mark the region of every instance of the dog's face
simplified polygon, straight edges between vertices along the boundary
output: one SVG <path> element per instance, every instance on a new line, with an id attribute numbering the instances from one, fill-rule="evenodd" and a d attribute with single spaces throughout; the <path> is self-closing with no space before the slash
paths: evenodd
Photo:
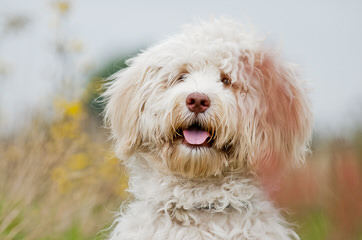
<path id="1" fill-rule="evenodd" d="M 310 135 L 311 115 L 304 87 L 298 80 L 293 66 L 282 62 L 278 54 L 261 46 L 261 42 L 246 34 L 237 23 L 216 20 L 211 23 L 206 23 L 186 29 L 183 33 L 149 49 L 131 60 L 128 68 L 116 74 L 105 95 L 108 100 L 106 111 L 106 118 L 109 122 L 116 141 L 116 149 L 121 156 L 127 156 L 139 153 L 148 155 L 160 170 L 190 178 L 204 178 L 223 175 L 233 172 L 252 172 L 259 163 L 267 161 L 303 161 Z"/>

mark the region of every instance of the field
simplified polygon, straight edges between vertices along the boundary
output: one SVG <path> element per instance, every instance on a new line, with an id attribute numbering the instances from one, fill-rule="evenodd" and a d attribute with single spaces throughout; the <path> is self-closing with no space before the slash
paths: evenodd
<path id="1" fill-rule="evenodd" d="M 44 49 L 51 52 L 54 56 L 53 60 L 44 62 L 44 76 L 55 76 L 43 82 L 51 82 L 58 90 L 48 107 L 54 114 L 49 114 L 43 109 L 26 119 L 27 123 L 18 128 L 13 134 L 0 134 L 0 240 L 87 240 L 103 239 L 108 233 L 114 216 L 122 203 L 129 198 L 127 191 L 127 174 L 113 154 L 111 144 L 108 140 L 107 130 L 103 128 L 99 116 L 93 111 L 101 107 L 93 102 L 99 93 L 99 79 L 88 79 L 94 70 L 89 63 L 80 61 L 87 51 L 84 43 L 69 32 L 70 20 L 72 6 L 70 1 L 54 0 L 47 9 L 55 16 L 54 25 L 51 31 L 54 36 Z M 351 134 L 340 136 L 324 136 L 316 132 L 312 144 L 312 151 L 303 167 L 286 171 L 279 177 L 266 180 L 265 185 L 270 197 L 278 207 L 283 208 L 288 219 L 295 224 L 295 228 L 302 240 L 362 240 L 362 126 L 356 125 Z M 1 22 L 1 48 L 16 38 L 26 38 L 27 29 L 32 22 L 22 16 L 11 16 L 8 21 Z M 114 61 L 94 76 L 107 77 L 117 69 L 124 67 L 124 58 L 116 67 Z M 0 55 L 0 80 L 11 80 L 11 67 L 16 71 L 16 66 L 4 67 L 1 63 L 6 62 Z M 278 169 L 268 168 L 265 174 L 272 176 Z M 0 108 L 0 123 L 4 114 Z"/>
<path id="2" fill-rule="evenodd" d="M 112 153 L 110 144 L 107 140 L 107 132 L 96 117 L 89 112 L 82 101 L 67 101 L 63 99 L 54 100 L 55 117 L 50 120 L 39 118 L 35 119 L 25 128 L 8 137 L 3 137 L 0 141 L 0 238 L 6 240 L 47 240 L 59 240 L 104 239 L 111 224 L 114 213 L 127 197 L 127 174 Z M 362 166 L 362 131 L 356 130 L 354 135 L 347 138 L 332 137 L 315 139 L 313 143 L 313 152 L 309 157 L 306 164 L 302 168 L 290 170 L 274 182 L 269 179 L 266 185 L 271 197 L 280 208 L 287 209 L 286 214 L 290 220 L 296 224 L 296 229 L 303 240 L 353 240 L 362 239 Z"/>

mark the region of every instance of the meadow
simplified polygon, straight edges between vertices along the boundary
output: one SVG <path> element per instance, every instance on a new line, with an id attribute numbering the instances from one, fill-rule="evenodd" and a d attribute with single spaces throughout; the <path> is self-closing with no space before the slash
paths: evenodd
<path id="1" fill-rule="evenodd" d="M 108 232 L 115 214 L 122 203 L 128 199 L 127 190 L 127 173 L 113 153 L 108 131 L 103 125 L 99 113 L 100 105 L 94 100 L 99 96 L 100 78 L 94 78 L 78 100 L 70 100 L 60 95 L 53 99 L 51 107 L 54 113 L 51 117 L 40 110 L 23 126 L 10 135 L 1 135 L 0 143 L 0 239 L 9 240 L 69 240 L 104 239 Z M 276 205 L 285 210 L 285 214 L 291 222 L 295 223 L 295 228 L 302 240 L 362 240 L 362 128 L 356 127 L 351 134 L 343 136 L 324 136 L 316 132 L 312 142 L 312 150 L 303 166 L 282 172 L 272 166 L 264 170 L 265 176 L 273 176 L 278 173 L 276 178 L 266 178 L 265 186 Z"/>
<path id="2" fill-rule="evenodd" d="M 126 198 L 127 176 L 117 160 L 113 155 L 103 129 L 92 120 L 88 119 L 88 114 L 80 102 L 69 102 L 59 99 L 54 103 L 57 114 L 56 118 L 51 121 L 43 119 L 34 119 L 31 124 L 15 134 L 0 140 L 0 239 L 53 239 L 95 239 L 102 236 L 111 222 L 113 213 Z"/>
<path id="3" fill-rule="evenodd" d="M 60 69 L 58 73 L 59 78 L 57 84 L 59 90 L 50 101 L 51 116 L 41 109 L 36 111 L 27 122 L 11 134 L 0 134 L 0 240 L 75 240 L 104 239 L 108 232 L 115 214 L 122 203 L 126 204 L 130 197 L 127 193 L 127 173 L 113 153 L 111 143 L 108 139 L 108 130 L 103 127 L 99 114 L 100 107 L 95 101 L 100 89 L 100 77 L 105 77 L 115 70 L 112 63 L 81 87 L 74 85 L 79 69 L 68 67 L 77 65 L 79 57 L 82 53 L 82 43 L 71 41 L 72 37 L 65 30 L 70 7 L 70 1 L 53 1 L 53 10 L 57 15 L 58 24 L 54 28 L 55 36 L 63 36 L 54 39 L 53 46 L 55 60 Z M 312 152 L 308 157 L 304 166 L 286 171 L 276 179 L 266 182 L 270 197 L 278 207 L 285 210 L 285 214 L 303 240 L 362 240 L 362 126 L 357 124 L 349 133 L 342 136 L 318 134 L 318 128 L 312 141 Z M 23 18 L 8 23 L 8 33 L 13 29 L 20 30 L 25 23 Z M 0 77 L 5 76 L 6 71 L 0 67 Z M 277 169 L 270 168 L 266 170 L 274 173 Z M 124 67 L 123 63 L 116 68 Z"/>
<path id="4" fill-rule="evenodd" d="M 107 139 L 107 131 L 96 116 L 90 112 L 85 101 L 67 101 L 59 97 L 53 103 L 56 114 L 51 120 L 40 117 L 35 118 L 20 131 L 0 139 L 0 239 L 9 240 L 64 240 L 105 239 L 115 213 L 122 202 L 129 198 L 127 194 L 127 174 L 113 154 L 111 144 Z M 286 171 L 275 183 L 268 182 L 271 197 L 280 208 L 285 209 L 286 216 L 295 224 L 295 228 L 303 240 L 362 240 L 362 131 L 357 129 L 350 138 L 334 137 L 314 139 L 312 150 L 304 166 Z M 277 169 L 269 168 L 269 172 Z"/>

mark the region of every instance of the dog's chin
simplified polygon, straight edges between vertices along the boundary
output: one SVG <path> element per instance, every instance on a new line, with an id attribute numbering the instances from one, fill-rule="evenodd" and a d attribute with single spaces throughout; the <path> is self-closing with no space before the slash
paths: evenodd
<path id="1" fill-rule="evenodd" d="M 175 122 L 169 125 L 169 132 L 164 136 L 168 136 L 160 147 L 161 147 L 161 156 L 163 165 L 169 173 L 191 179 L 201 179 L 219 177 L 223 176 L 237 167 L 235 157 L 233 157 L 233 147 L 231 143 L 232 136 L 221 135 L 226 132 L 219 128 L 215 122 L 207 121 L 207 118 L 195 117 L 191 117 L 179 122 Z"/>
<path id="2" fill-rule="evenodd" d="M 179 139 L 171 144 L 164 145 L 163 150 L 163 156 L 168 168 L 173 174 L 180 175 L 187 178 L 204 178 L 221 175 L 223 171 L 227 165 L 227 157 L 226 153 L 220 151 L 214 148 L 208 144 L 205 146 L 201 145 L 193 146 L 188 143 L 185 143 L 183 139 Z"/>
<path id="3" fill-rule="evenodd" d="M 168 168 L 173 174 L 180 175 L 187 178 L 203 178 L 221 176 L 228 164 L 228 156 L 227 152 L 221 149 L 217 149 L 215 146 L 215 135 L 198 126 L 193 125 L 186 128 L 176 130 L 176 136 L 170 143 L 163 145 L 163 156 Z"/>

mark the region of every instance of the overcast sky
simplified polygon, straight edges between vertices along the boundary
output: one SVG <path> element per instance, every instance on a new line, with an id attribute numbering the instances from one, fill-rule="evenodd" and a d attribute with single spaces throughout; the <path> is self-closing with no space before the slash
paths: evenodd
<path id="1" fill-rule="evenodd" d="M 315 117 L 316 128 L 325 130 L 342 129 L 349 126 L 362 117 L 362 0 L 308 0 L 298 1 L 284 0 L 264 1 L 254 0 L 242 1 L 232 0 L 228 1 L 204 0 L 165 1 L 157 0 L 150 1 L 94 0 L 71 0 L 70 10 L 62 30 L 79 51 L 75 57 L 77 64 L 72 70 L 79 71 L 78 77 L 82 76 L 81 72 L 86 66 L 96 68 L 117 56 L 131 53 L 142 47 L 148 46 L 168 36 L 178 32 L 184 24 L 192 23 L 198 18 L 205 18 L 224 15 L 241 22 L 250 21 L 261 34 L 269 33 L 269 42 L 282 47 L 284 55 L 288 60 L 300 65 L 303 77 L 311 80 L 313 91 L 311 95 Z M 11 15 L 22 15 L 31 20 L 24 30 L 4 36 L 0 35 L 0 69 L 5 66 L 6 76 L 0 74 L 0 105 L 2 112 L 3 124 L 15 124 L 36 106 L 44 105 L 50 98 L 55 81 L 52 77 L 58 69 L 52 48 L 56 37 L 56 24 L 58 19 L 52 7 L 52 1 L 40 0 L 0 0 L 0 27 L 4 27 L 4 23 Z"/>

